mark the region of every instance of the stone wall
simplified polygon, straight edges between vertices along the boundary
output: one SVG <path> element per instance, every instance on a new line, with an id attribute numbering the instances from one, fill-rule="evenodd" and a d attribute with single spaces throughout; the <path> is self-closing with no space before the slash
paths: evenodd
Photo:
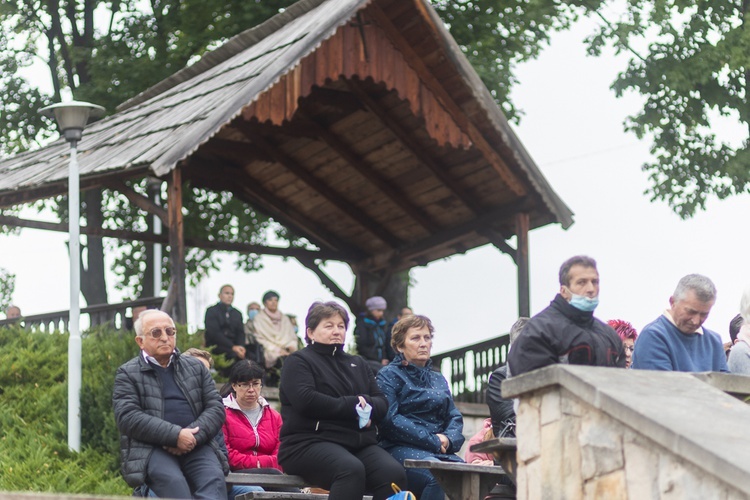
<path id="1" fill-rule="evenodd" d="M 728 409 L 735 420 L 739 411 L 750 417 L 748 406 L 694 378 L 677 380 L 655 372 L 643 372 L 632 377 L 623 369 L 613 375 L 620 387 L 640 393 L 640 403 L 630 403 L 628 408 L 616 406 L 617 394 L 607 391 L 610 374 L 592 377 L 588 381 L 576 380 L 568 370 L 552 384 L 548 375 L 542 383 L 508 385 L 510 396 L 520 396 L 517 418 L 518 499 L 545 499 L 638 499 L 750 499 L 747 481 L 742 484 L 731 479 L 749 468 L 732 451 L 739 441 L 750 446 L 740 420 L 736 426 L 722 427 L 723 411 Z M 663 391 L 653 389 L 661 383 L 671 388 L 673 399 L 693 406 L 694 410 L 682 413 L 661 412 L 659 406 L 664 403 Z M 649 384 L 628 386 L 626 381 L 639 382 L 643 375 L 652 379 Z M 700 401 L 703 391 L 715 399 Z M 703 430 L 692 431 L 694 420 Z M 681 422 L 671 423 L 672 417 L 679 417 Z M 704 443 L 713 443 L 701 452 Z M 720 395 L 727 399 L 717 404 Z M 661 402 L 651 401 L 656 396 Z"/>

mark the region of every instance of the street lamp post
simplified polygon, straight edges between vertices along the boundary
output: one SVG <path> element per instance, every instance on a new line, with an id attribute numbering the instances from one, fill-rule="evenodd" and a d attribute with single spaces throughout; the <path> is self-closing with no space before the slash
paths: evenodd
<path id="1" fill-rule="evenodd" d="M 80 292 L 80 223 L 79 176 L 77 158 L 77 144 L 81 139 L 89 117 L 102 116 L 105 111 L 103 107 L 85 102 L 71 101 L 48 106 L 40 110 L 41 115 L 55 119 L 62 134 L 70 145 L 69 180 L 69 242 L 70 288 L 69 334 L 68 353 L 68 445 L 71 450 L 79 452 L 81 431 L 80 406 L 81 372 L 81 339 L 79 322 L 80 314 L 79 296 Z"/>

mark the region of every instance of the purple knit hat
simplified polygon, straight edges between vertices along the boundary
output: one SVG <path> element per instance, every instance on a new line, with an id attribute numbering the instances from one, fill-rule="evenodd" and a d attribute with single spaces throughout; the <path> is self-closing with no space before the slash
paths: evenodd
<path id="1" fill-rule="evenodd" d="M 366 304 L 365 304 L 368 310 L 385 310 L 387 307 L 387 302 L 383 297 L 379 296 L 374 296 L 367 299 Z"/>

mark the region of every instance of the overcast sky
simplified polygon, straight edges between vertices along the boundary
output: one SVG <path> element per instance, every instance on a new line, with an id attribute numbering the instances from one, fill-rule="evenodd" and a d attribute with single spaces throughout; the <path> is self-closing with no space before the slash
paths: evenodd
<path id="1" fill-rule="evenodd" d="M 624 69 L 625 59 L 612 57 L 587 58 L 582 42 L 590 28 L 581 24 L 574 32 L 557 35 L 538 60 L 522 66 L 513 99 L 525 114 L 516 132 L 553 187 L 575 214 L 575 224 L 565 232 L 557 224 L 530 232 L 531 301 L 532 314 L 544 308 L 558 291 L 557 272 L 562 260 L 581 252 L 597 258 L 601 277 L 601 303 L 595 314 L 602 319 L 620 318 L 631 321 L 638 330 L 657 317 L 668 305 L 668 299 L 680 277 L 695 272 L 706 274 L 718 285 L 718 299 L 706 325 L 728 339 L 728 322 L 737 313 L 741 292 L 750 281 L 750 265 L 742 252 L 747 248 L 746 222 L 750 209 L 750 195 L 709 202 L 707 210 L 684 222 L 662 202 L 651 203 L 644 193 L 649 184 L 640 166 L 649 159 L 648 144 L 623 131 L 623 117 L 638 111 L 639 98 L 632 96 L 617 100 L 609 87 L 618 71 Z M 434 353 L 481 341 L 507 331 L 517 316 L 516 271 L 511 259 L 490 246 L 412 270 L 415 284 L 410 293 L 410 304 L 417 312 L 430 316 L 436 327 Z M 19 236 L 0 236 L 0 265 L 17 274 L 15 301 L 26 315 L 68 309 L 68 265 L 65 234 L 24 229 Z M 280 310 L 303 317 L 311 301 L 332 297 L 312 273 L 294 262 L 266 256 L 263 271 L 247 274 L 233 270 L 231 255 L 224 255 L 225 267 L 189 293 L 188 304 L 191 327 L 202 326 L 204 309 L 216 301 L 218 289 L 224 282 L 236 285 L 236 305 L 244 313 L 245 305 L 271 288 L 281 293 Z M 326 268 L 345 290 L 350 291 L 354 280 L 346 265 L 332 263 Z M 117 301 L 122 295 L 112 290 L 109 301 Z"/>

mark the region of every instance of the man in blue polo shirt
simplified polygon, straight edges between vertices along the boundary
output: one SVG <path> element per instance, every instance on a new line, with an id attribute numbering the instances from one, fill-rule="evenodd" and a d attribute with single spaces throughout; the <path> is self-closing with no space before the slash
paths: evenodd
<path id="1" fill-rule="evenodd" d="M 716 299 L 716 289 L 710 278 L 697 274 L 690 274 L 681 279 L 669 300 L 670 306 L 661 316 L 643 329 L 635 344 L 632 368 L 639 369 L 692 372 L 715 371 L 728 372 L 722 340 L 718 334 L 702 327 Z"/>

